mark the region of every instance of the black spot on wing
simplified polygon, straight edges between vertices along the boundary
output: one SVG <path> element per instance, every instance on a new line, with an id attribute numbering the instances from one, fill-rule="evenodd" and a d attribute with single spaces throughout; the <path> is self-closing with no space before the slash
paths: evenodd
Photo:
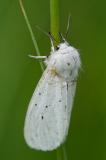
<path id="1" fill-rule="evenodd" d="M 62 102 L 60 98 L 59 102 Z"/>
<path id="2" fill-rule="evenodd" d="M 43 115 L 42 117 L 41 115 L 41 119 L 44 119 Z"/>
<path id="3" fill-rule="evenodd" d="M 47 104 L 45 107 L 46 108 L 48 108 Z"/>
<path id="4" fill-rule="evenodd" d="M 67 63 L 68 66 L 70 66 L 70 63 Z"/>
<path id="5" fill-rule="evenodd" d="M 39 94 L 40 95 L 41 95 L 40 91 Z"/>

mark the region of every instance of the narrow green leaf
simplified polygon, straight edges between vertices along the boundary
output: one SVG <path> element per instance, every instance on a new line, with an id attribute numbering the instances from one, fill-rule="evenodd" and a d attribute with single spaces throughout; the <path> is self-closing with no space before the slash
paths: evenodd
<path id="1" fill-rule="evenodd" d="M 37 55 L 40 56 L 40 52 L 38 47 L 37 42 L 36 40 L 33 32 L 28 18 L 23 5 L 22 0 L 19 0 L 20 6 L 23 14 L 28 28 L 32 39 L 32 41 L 34 45 L 36 52 Z M 41 61 L 39 62 L 41 67 L 42 71 L 44 71 L 44 67 L 42 62 Z"/>

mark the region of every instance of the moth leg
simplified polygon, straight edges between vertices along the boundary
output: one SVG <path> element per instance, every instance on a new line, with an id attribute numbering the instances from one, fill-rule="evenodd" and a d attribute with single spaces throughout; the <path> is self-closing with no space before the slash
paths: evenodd
<path id="1" fill-rule="evenodd" d="M 51 44 L 51 49 L 54 53 L 55 50 L 53 40 L 55 40 L 53 36 L 52 36 L 50 32 L 49 31 L 49 36 Z"/>
<path id="2" fill-rule="evenodd" d="M 54 52 L 55 49 L 54 48 L 53 40 L 51 39 L 50 38 L 51 44 L 51 50 Z"/>
<path id="3" fill-rule="evenodd" d="M 38 59 L 46 59 L 48 57 L 46 56 L 37 56 L 27 55 L 31 58 Z"/>

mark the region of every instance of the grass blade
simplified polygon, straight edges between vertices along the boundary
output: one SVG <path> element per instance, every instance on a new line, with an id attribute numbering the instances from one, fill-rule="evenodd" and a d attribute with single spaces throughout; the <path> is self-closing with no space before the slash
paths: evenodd
<path id="1" fill-rule="evenodd" d="M 37 55 L 40 56 L 40 52 L 38 47 L 37 42 L 36 40 L 33 32 L 29 21 L 26 13 L 23 5 L 22 0 L 19 0 L 19 3 L 23 14 L 28 28 L 32 39 L 32 41 L 34 45 L 36 52 Z M 44 71 L 44 66 L 42 62 L 39 62 L 41 67 L 42 71 Z"/>

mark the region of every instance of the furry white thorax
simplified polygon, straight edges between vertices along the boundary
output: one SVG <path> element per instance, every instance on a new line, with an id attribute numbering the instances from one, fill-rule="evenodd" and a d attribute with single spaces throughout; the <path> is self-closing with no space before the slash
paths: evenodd
<path id="1" fill-rule="evenodd" d="M 51 54 L 46 61 L 46 64 L 49 65 L 50 69 L 52 70 L 54 69 L 56 71 L 57 75 L 62 77 L 65 81 L 72 81 L 76 80 L 78 73 L 78 71 L 81 65 L 79 54 L 77 50 L 66 42 L 62 43 L 60 43 L 57 50 L 51 51 Z"/>

